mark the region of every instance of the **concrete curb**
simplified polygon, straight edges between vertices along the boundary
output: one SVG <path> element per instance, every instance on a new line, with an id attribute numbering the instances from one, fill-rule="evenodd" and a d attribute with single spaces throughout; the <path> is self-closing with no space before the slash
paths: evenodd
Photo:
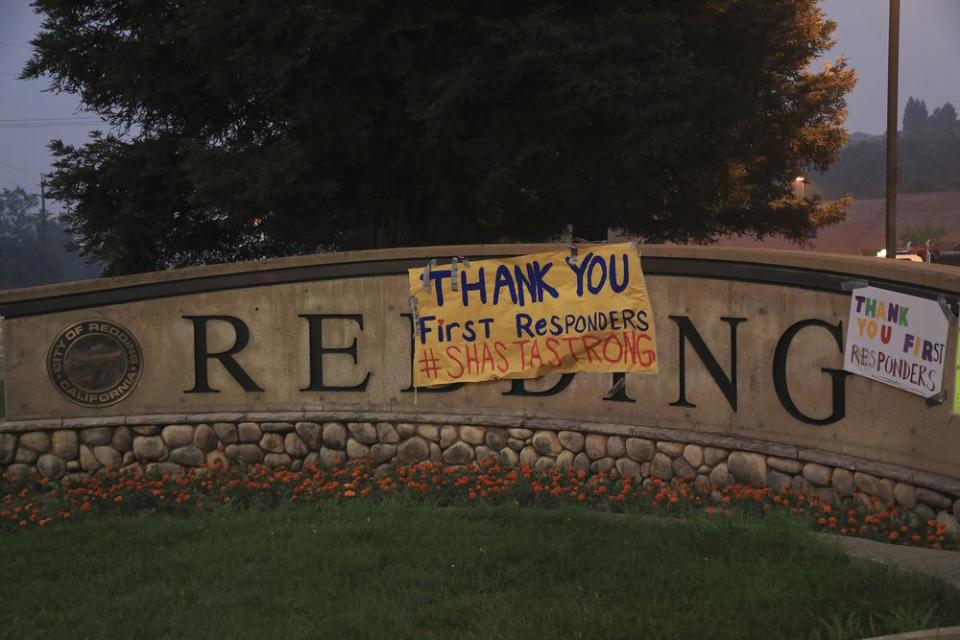
<path id="1" fill-rule="evenodd" d="M 917 631 L 900 634 L 888 635 L 864 639 L 865 640 L 960 640 L 960 627 L 950 627 L 948 628 L 940 628 Z"/>
<path id="2" fill-rule="evenodd" d="M 941 580 L 960 592 L 960 552 L 895 545 L 861 538 L 838 536 L 830 534 L 819 534 L 831 540 L 836 540 L 850 556 L 867 560 L 913 572 L 917 572 Z M 960 638 L 960 627 L 955 627 L 956 636 L 916 636 L 919 637 L 953 637 Z M 912 634 L 904 636 L 888 636 L 893 637 L 913 638 Z"/>

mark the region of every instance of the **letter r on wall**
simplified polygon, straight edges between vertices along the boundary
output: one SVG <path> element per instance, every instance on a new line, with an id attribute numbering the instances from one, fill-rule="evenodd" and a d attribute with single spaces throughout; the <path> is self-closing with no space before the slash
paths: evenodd
<path id="1" fill-rule="evenodd" d="M 248 326 L 237 317 L 225 315 L 207 315 L 205 316 L 182 316 L 192 321 L 194 332 L 194 386 L 183 393 L 219 393 L 219 390 L 210 387 L 208 365 L 211 359 L 216 359 L 246 392 L 263 391 L 233 357 L 247 346 L 250 336 Z M 226 322 L 232 326 L 235 334 L 234 345 L 223 351 L 212 353 L 208 352 L 207 326 L 210 321 Z"/>

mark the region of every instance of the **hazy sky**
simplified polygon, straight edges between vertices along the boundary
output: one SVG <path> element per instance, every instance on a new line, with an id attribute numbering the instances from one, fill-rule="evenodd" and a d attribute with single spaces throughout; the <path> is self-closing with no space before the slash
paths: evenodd
<path id="1" fill-rule="evenodd" d="M 59 138 L 68 143 L 80 144 L 86 139 L 91 116 L 80 111 L 80 102 L 76 96 L 49 94 L 45 81 L 21 81 L 16 78 L 30 55 L 29 41 L 39 29 L 41 18 L 33 13 L 28 0 L 0 0 L 0 188 L 21 184 L 28 189 L 38 190 L 39 174 L 50 170 L 49 139 Z M 947 101 L 960 105 L 960 0 L 903 0 L 901 32 L 900 110 L 910 95 L 924 99 L 930 109 Z M 859 75 L 858 85 L 849 98 L 848 130 L 882 134 L 885 127 L 886 59 L 888 0 L 823 0 L 822 5 L 829 18 L 838 23 L 836 35 L 837 44 L 829 57 L 844 55 Z"/>

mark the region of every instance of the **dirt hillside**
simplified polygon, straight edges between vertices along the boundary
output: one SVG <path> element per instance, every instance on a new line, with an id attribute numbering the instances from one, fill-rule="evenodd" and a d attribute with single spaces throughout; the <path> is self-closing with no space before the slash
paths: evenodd
<path id="1" fill-rule="evenodd" d="M 794 244 L 779 238 L 769 238 L 762 241 L 741 237 L 729 237 L 720 240 L 719 245 L 726 246 L 783 249 L 808 249 L 818 251 L 872 255 L 884 246 L 884 199 L 856 199 L 848 210 L 847 219 L 841 223 L 821 230 L 817 237 L 799 247 Z M 901 193 L 897 200 L 898 233 L 910 226 L 928 225 L 941 226 L 947 231 L 940 244 L 942 249 L 952 249 L 960 245 L 960 191 Z"/>

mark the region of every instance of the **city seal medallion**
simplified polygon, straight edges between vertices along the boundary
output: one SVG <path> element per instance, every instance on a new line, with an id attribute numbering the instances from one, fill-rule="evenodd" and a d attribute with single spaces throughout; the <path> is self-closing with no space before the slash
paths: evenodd
<path id="1" fill-rule="evenodd" d="M 130 395 L 140 380 L 143 360 L 141 347 L 129 331 L 116 323 L 104 320 L 86 320 L 66 327 L 54 340 L 48 352 L 47 365 L 49 378 L 58 391 L 73 403 L 90 408 L 104 407 L 118 403 Z"/>

